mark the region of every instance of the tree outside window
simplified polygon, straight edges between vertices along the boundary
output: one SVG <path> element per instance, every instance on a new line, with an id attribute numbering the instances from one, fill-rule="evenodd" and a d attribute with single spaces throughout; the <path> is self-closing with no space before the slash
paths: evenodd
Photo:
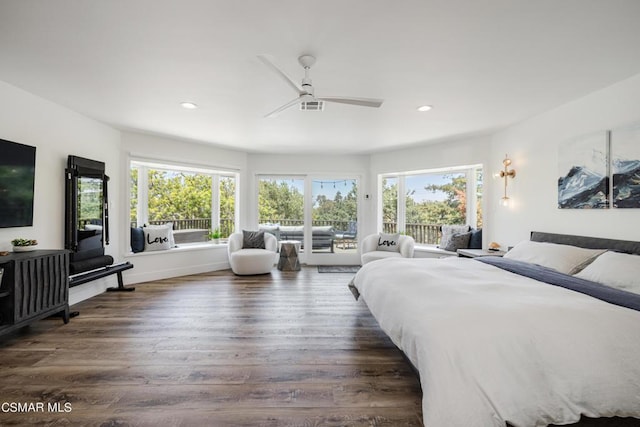
<path id="1" fill-rule="evenodd" d="M 462 225 L 467 224 L 478 228 L 482 226 L 481 198 L 482 194 L 482 168 L 477 168 L 454 170 L 443 172 L 386 176 L 382 178 L 382 215 L 383 229 L 387 232 L 400 231 L 412 236 L 419 243 L 436 244 L 439 238 L 439 226 L 446 224 L 453 225 L 457 224 Z M 404 188 L 403 194 L 399 194 L 399 188 Z M 401 205 L 405 210 L 399 214 Z"/>
<path id="2" fill-rule="evenodd" d="M 172 165 L 162 165 L 133 160 L 130 171 L 130 217 L 132 226 L 147 224 L 161 224 L 172 221 L 174 230 L 205 230 L 207 235 L 209 230 L 220 229 L 221 237 L 227 237 L 235 230 L 236 188 L 236 174 L 199 170 L 193 170 Z"/>

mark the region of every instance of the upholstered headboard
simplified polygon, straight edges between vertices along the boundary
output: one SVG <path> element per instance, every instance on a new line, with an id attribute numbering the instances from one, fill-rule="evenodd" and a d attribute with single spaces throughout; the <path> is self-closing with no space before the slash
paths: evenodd
<path id="1" fill-rule="evenodd" d="M 640 242 L 583 236 L 548 233 L 544 232 L 532 231 L 530 241 L 544 242 L 576 246 L 591 249 L 607 249 L 615 251 L 640 255 Z"/>

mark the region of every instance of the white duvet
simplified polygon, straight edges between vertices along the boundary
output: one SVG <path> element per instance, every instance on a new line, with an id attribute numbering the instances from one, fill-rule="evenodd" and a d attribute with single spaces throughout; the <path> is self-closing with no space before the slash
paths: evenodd
<path id="1" fill-rule="evenodd" d="M 506 421 L 515 426 L 544 426 L 551 423 L 562 424 L 577 422 L 582 414 L 591 417 L 629 416 L 640 418 L 640 312 L 610 304 L 586 295 L 529 279 L 471 259 L 459 258 L 431 259 L 407 259 L 394 258 L 367 263 L 352 281 L 381 327 L 419 370 L 423 393 L 423 419 L 426 427 L 473 427 L 504 426 Z"/>

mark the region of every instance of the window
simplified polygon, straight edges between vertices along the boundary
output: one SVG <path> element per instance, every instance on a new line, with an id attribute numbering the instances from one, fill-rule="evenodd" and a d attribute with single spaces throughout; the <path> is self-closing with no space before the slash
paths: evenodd
<path id="1" fill-rule="evenodd" d="M 132 160 L 130 168 L 130 219 L 132 227 L 148 224 L 163 224 L 172 221 L 176 243 L 189 243 L 207 241 L 209 232 L 218 228 L 222 238 L 228 237 L 236 229 L 236 193 L 237 173 L 196 168 L 136 160 Z"/>
<path id="2" fill-rule="evenodd" d="M 382 193 L 383 197 L 382 212 L 382 222 L 383 226 L 382 230 L 386 233 L 397 233 L 398 217 L 398 177 L 387 177 L 382 179 Z"/>
<path id="3" fill-rule="evenodd" d="M 443 170 L 380 175 L 381 189 L 381 210 L 379 214 L 382 220 L 382 229 L 386 232 L 403 232 L 413 237 L 417 243 L 436 244 L 439 239 L 441 224 L 467 224 L 478 228 L 482 226 L 481 198 L 482 192 L 482 169 L 479 165 Z"/>
<path id="4" fill-rule="evenodd" d="M 259 211 L 259 223 L 262 225 L 270 225 L 299 226 L 304 225 L 304 177 L 275 177 L 259 177 L 259 199 L 258 203 Z"/>

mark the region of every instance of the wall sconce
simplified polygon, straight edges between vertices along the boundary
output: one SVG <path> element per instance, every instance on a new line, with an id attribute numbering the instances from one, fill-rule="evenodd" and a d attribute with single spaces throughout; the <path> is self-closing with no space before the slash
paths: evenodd
<path id="1" fill-rule="evenodd" d="M 504 192 L 503 196 L 500 201 L 500 205 L 505 206 L 509 206 L 510 200 L 507 194 L 507 186 L 508 178 L 514 178 L 516 175 L 516 171 L 513 169 L 508 169 L 512 162 L 505 153 L 505 158 L 503 161 L 504 169 L 499 172 L 498 176 L 504 179 Z"/>

